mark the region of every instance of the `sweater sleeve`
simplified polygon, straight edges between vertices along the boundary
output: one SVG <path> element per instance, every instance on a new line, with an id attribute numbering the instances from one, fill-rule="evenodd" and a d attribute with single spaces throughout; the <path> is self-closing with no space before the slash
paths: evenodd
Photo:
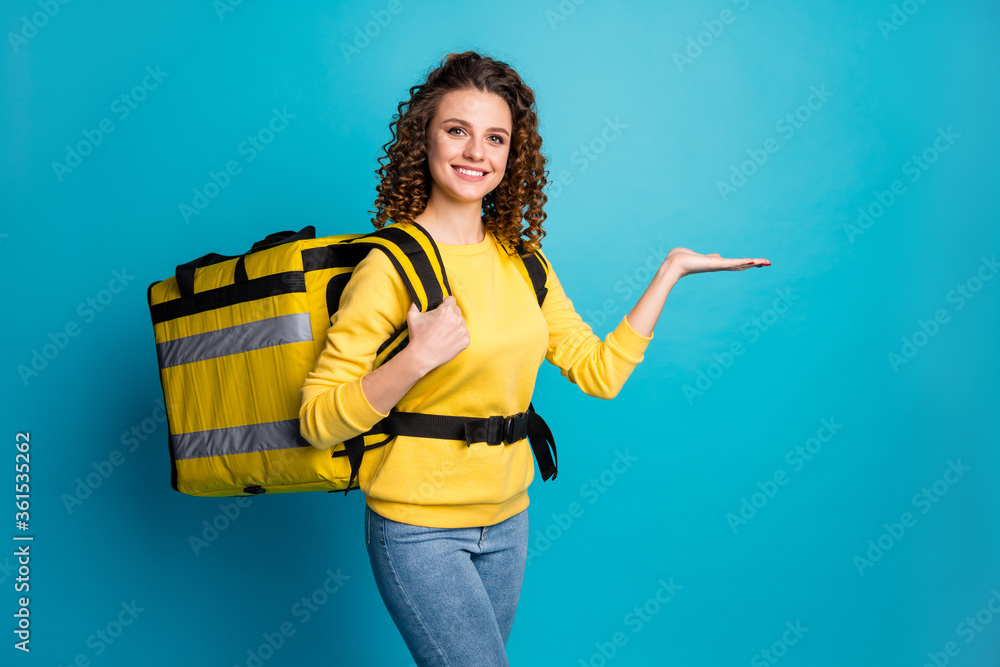
<path id="1" fill-rule="evenodd" d="M 332 317 L 323 349 L 314 369 L 307 377 L 301 389 L 300 430 L 303 437 L 316 448 L 326 449 L 368 430 L 388 414 L 379 413 L 370 403 L 362 390 L 361 378 L 372 370 L 378 348 L 406 321 L 405 314 L 412 299 L 391 261 L 380 250 L 372 250 L 356 267 L 342 294 L 340 307 Z"/>
<path id="2" fill-rule="evenodd" d="M 549 328 L 548 346 L 545 359 L 561 369 L 562 374 L 587 394 L 598 398 L 611 399 L 617 395 L 634 369 L 643 359 L 644 353 L 653 336 L 643 336 L 635 331 L 624 316 L 616 328 L 602 341 L 575 310 L 571 301 L 566 295 L 554 269 L 549 262 L 549 271 L 546 283 L 547 293 L 542 309 Z"/>

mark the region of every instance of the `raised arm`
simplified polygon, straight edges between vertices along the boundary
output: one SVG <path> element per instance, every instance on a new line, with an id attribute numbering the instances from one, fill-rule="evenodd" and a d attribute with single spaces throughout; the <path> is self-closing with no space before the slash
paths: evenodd
<path id="1" fill-rule="evenodd" d="M 641 297 L 632 309 L 602 342 L 577 313 L 563 289 L 554 269 L 550 268 L 547 284 L 548 293 L 542 309 L 549 326 L 549 343 L 546 358 L 560 369 L 565 377 L 576 384 L 588 395 L 608 399 L 616 396 L 636 366 L 642 361 L 645 350 L 653 336 L 653 331 L 670 291 L 681 277 L 695 273 L 725 270 L 739 271 L 756 266 L 771 265 L 767 259 L 724 259 L 718 254 L 702 255 L 685 248 L 675 248 L 670 251 Z"/>
<path id="2" fill-rule="evenodd" d="M 653 335 L 642 335 L 635 331 L 624 317 L 617 327 L 602 341 L 576 311 L 571 301 L 566 295 L 555 270 L 549 262 L 550 268 L 546 284 L 548 290 L 542 309 L 549 331 L 546 359 L 561 370 L 562 374 L 579 387 L 585 394 L 608 400 L 616 396 L 635 367 L 642 361 L 644 352 Z"/>

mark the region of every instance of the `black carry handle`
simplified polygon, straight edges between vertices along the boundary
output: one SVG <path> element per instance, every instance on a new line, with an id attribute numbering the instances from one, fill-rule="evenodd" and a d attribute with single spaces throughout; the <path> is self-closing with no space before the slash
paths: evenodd
<path id="1" fill-rule="evenodd" d="M 229 260 L 238 258 L 234 275 L 234 283 L 246 282 L 248 279 L 245 267 L 245 256 L 250 253 L 278 246 L 284 243 L 300 240 L 315 238 L 315 228 L 310 225 L 297 232 L 285 231 L 271 234 L 264 239 L 254 243 L 250 251 L 242 255 L 228 256 L 211 253 L 176 267 L 175 275 L 178 288 L 181 294 L 181 298 L 190 298 L 194 293 L 194 280 L 196 269 Z"/>
<path id="2" fill-rule="evenodd" d="M 264 239 L 253 244 L 250 253 L 269 248 L 286 243 L 301 240 L 315 239 L 315 227 L 310 225 L 304 228 L 298 232 L 286 231 L 274 233 L 269 235 Z"/>
<path id="3" fill-rule="evenodd" d="M 175 274 L 177 285 L 181 294 L 181 298 L 190 298 L 194 293 L 194 278 L 196 269 L 229 260 L 241 256 L 225 256 L 214 253 L 209 253 L 195 260 L 178 266 L 176 268 Z"/>

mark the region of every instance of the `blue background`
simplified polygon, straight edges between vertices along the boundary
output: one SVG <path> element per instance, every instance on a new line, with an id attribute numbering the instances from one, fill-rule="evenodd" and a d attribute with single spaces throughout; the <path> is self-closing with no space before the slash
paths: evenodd
<path id="1" fill-rule="evenodd" d="M 663 253 L 676 245 L 729 257 L 768 257 L 772 267 L 685 277 L 670 294 L 645 358 L 614 402 L 589 398 L 544 364 L 534 398 L 560 443 L 560 477 L 531 487 L 531 556 L 508 652 L 514 665 L 927 665 L 987 666 L 1000 663 L 1000 595 L 997 384 L 1000 284 L 990 263 L 998 252 L 998 6 L 991 2 L 651 2 L 358 3 L 56 2 L 4 2 L 0 256 L 8 304 L 3 336 L 4 512 L 13 537 L 14 434 L 31 433 L 31 654 L 14 650 L 14 540 L 0 552 L 4 664 L 243 665 L 284 622 L 295 630 L 262 664 L 410 665 L 410 656 L 378 597 L 363 544 L 363 497 L 315 493 L 253 498 L 229 521 L 233 500 L 190 498 L 170 489 L 166 425 L 154 421 L 161 392 L 145 290 L 181 262 L 211 251 L 234 255 L 270 232 L 315 225 L 320 236 L 367 231 L 375 192 L 375 163 L 397 105 L 448 52 L 474 49 L 510 63 L 535 90 L 551 180 L 544 246 L 578 310 L 602 337 L 630 310 Z M 180 211 L 232 159 L 241 171 L 188 221 Z M 305 621 L 294 605 L 322 587 L 328 569 L 350 577 Z M 294 116 L 252 160 L 239 144 L 269 125 L 274 109 Z M 67 173 L 55 168 L 105 120 L 114 127 Z M 226 527 L 200 551 L 189 543 L 213 521 Z M 66 503 L 88 477 L 101 482 L 80 502 Z M 125 118 L 123 100 L 146 77 L 147 86 Z M 661 580 L 676 587 L 668 603 L 655 600 Z M 116 270 L 127 277 L 119 293 L 107 291 Z M 629 468 L 614 464 L 619 452 L 635 458 Z M 106 644 L 96 632 L 122 633 Z M 793 450 L 813 446 L 808 462 Z M 123 440 L 135 426 L 144 440 Z"/>

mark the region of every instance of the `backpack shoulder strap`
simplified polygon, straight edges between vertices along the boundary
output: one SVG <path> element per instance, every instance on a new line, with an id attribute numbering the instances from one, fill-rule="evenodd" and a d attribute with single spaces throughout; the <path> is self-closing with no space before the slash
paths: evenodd
<path id="1" fill-rule="evenodd" d="M 445 297 L 452 295 L 442 258 L 436 245 L 427 231 L 416 223 L 389 225 L 373 232 L 350 239 L 345 242 L 383 251 L 397 270 L 413 300 L 422 313 L 438 307 Z M 378 423 L 373 429 L 345 441 L 343 453 L 348 459 L 351 471 L 345 494 L 355 487 L 355 483 L 365 450 L 385 445 L 391 438 L 366 446 L 364 436 L 382 433 Z M 380 346 L 376 353 L 374 366 L 379 368 L 408 344 L 408 332 L 405 324 Z M 332 456 L 336 456 L 341 452 L 334 452 Z"/>
<path id="2" fill-rule="evenodd" d="M 527 283 L 535 293 L 539 307 L 543 305 L 547 292 L 545 285 L 549 270 L 549 263 L 540 250 L 532 252 L 525 249 L 523 239 L 519 237 L 513 247 L 516 251 L 511 257 Z M 512 247 L 507 243 L 503 243 L 505 248 Z"/>
<path id="3" fill-rule="evenodd" d="M 445 297 L 452 294 L 441 256 L 430 235 L 419 225 L 414 222 L 404 225 L 394 224 L 351 240 L 350 243 L 359 244 L 377 248 L 386 254 L 398 271 L 416 305 L 423 313 L 436 308 Z"/>
<path id="4" fill-rule="evenodd" d="M 437 247 L 429 233 L 416 223 L 394 224 L 349 240 L 349 243 L 368 248 L 377 248 L 389 258 L 403 281 L 411 297 L 421 312 L 426 312 L 435 308 L 448 296 L 452 294 L 442 259 Z M 401 327 L 380 346 L 376 353 L 375 367 L 381 366 L 404 348 L 408 342 L 408 332 L 404 322 Z"/>

